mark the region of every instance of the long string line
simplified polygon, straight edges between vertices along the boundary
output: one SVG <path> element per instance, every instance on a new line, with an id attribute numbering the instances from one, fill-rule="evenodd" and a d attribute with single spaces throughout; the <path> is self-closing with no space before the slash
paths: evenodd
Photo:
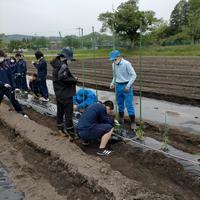
<path id="1" fill-rule="evenodd" d="M 96 46 L 95 33 L 94 26 L 92 27 L 93 37 L 93 41 L 92 39 L 93 43 L 93 59 L 94 73 L 95 82 L 96 96 L 98 100 L 98 89 L 97 76 L 96 61 Z"/>

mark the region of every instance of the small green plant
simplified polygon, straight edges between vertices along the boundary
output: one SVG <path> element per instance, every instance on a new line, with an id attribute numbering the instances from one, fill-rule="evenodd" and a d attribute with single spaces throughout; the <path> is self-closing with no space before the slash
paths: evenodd
<path id="1" fill-rule="evenodd" d="M 165 111 L 165 122 L 163 134 L 163 141 L 161 146 L 161 150 L 165 151 L 165 152 L 169 150 L 168 148 L 169 140 L 169 136 L 168 132 L 169 132 L 167 124 L 167 114 Z"/>

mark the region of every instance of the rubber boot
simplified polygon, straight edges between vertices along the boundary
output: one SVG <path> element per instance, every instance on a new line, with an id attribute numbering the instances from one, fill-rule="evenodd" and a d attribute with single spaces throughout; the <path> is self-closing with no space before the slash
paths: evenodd
<path id="1" fill-rule="evenodd" d="M 69 137 L 70 142 L 72 142 L 78 138 L 76 137 L 74 128 L 73 127 L 71 128 L 67 128 L 66 130 Z"/>
<path id="2" fill-rule="evenodd" d="M 129 116 L 131 123 L 131 130 L 135 131 L 136 129 L 135 116 L 136 115 L 131 115 Z"/>
<path id="3" fill-rule="evenodd" d="M 63 124 L 57 124 L 58 131 L 58 135 L 62 137 L 67 137 L 68 136 L 64 129 Z"/>
<path id="4" fill-rule="evenodd" d="M 124 125 L 124 112 L 119 112 L 119 122 L 123 127 Z"/>

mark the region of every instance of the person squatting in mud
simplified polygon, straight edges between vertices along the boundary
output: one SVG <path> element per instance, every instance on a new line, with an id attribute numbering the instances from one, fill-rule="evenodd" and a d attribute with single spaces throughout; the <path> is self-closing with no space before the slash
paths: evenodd
<path id="1" fill-rule="evenodd" d="M 30 76 L 29 81 L 29 85 L 30 91 L 34 94 L 36 98 L 39 98 L 40 94 L 40 90 L 39 83 L 37 76 L 37 75 L 38 74 L 34 73 Z"/>
<path id="2" fill-rule="evenodd" d="M 37 77 L 39 84 L 39 89 L 41 97 L 38 99 L 45 102 L 48 102 L 49 101 L 48 96 L 49 98 L 48 90 L 46 82 L 47 74 L 47 63 L 42 52 L 40 51 L 36 51 L 35 54 L 35 56 L 37 60 L 37 62 L 32 61 L 32 65 L 37 69 Z"/>
<path id="3" fill-rule="evenodd" d="M 100 140 L 100 143 L 99 148 L 97 152 L 98 155 L 102 156 L 106 155 L 107 157 L 111 152 L 110 150 L 106 149 L 106 146 L 112 135 L 114 127 L 114 120 L 109 116 L 114 108 L 114 106 L 113 102 L 108 100 L 103 103 L 95 103 L 87 107 L 85 111 L 84 111 L 79 120 L 77 127 L 77 131 L 80 138 L 84 141 L 85 145 L 91 141 L 96 141 Z"/>
<path id="4" fill-rule="evenodd" d="M 57 104 L 57 125 L 59 132 L 62 136 L 68 136 L 73 140 L 75 136 L 74 132 L 73 119 L 72 121 L 73 113 L 73 96 L 75 96 L 76 92 L 76 90 L 77 78 L 74 77 L 70 71 L 69 66 L 68 66 L 71 61 L 73 58 L 73 53 L 70 49 L 66 48 L 59 53 L 55 59 L 51 61 L 51 64 L 53 68 L 53 86 L 55 93 Z"/>
<path id="5" fill-rule="evenodd" d="M 97 103 L 98 100 L 96 95 L 95 94 L 92 90 L 87 89 L 83 88 L 85 89 L 81 89 L 75 94 L 77 95 L 73 97 L 73 107 L 75 111 L 82 112 L 90 105 L 95 104 L 93 103 Z"/>
<path id="6" fill-rule="evenodd" d="M 16 111 L 17 112 L 21 114 L 25 117 L 28 118 L 28 117 L 24 112 L 21 106 L 17 100 L 15 98 L 15 87 L 16 87 L 13 75 L 13 66 L 9 58 L 7 58 L 7 56 L 4 51 L 0 49 L 0 105 L 3 98 L 5 94 L 13 106 Z"/>
<path id="7" fill-rule="evenodd" d="M 136 130 L 135 115 L 135 111 L 133 103 L 133 86 L 132 86 L 137 76 L 135 71 L 130 62 L 122 58 L 120 51 L 116 50 L 110 52 L 109 59 L 113 62 L 112 66 L 113 74 L 113 78 L 111 83 L 110 86 L 111 89 L 114 89 L 116 83 L 116 92 L 118 108 L 119 116 L 119 120 L 120 124 L 124 125 L 124 112 L 125 106 L 126 106 L 131 123 L 131 128 L 134 132 Z M 130 131 L 129 136 L 130 137 L 134 137 L 135 135 L 131 132 Z"/>

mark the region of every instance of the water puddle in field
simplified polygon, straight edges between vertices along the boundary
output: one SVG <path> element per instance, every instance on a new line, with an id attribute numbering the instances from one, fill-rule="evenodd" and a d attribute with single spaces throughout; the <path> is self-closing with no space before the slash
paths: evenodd
<path id="1" fill-rule="evenodd" d="M 16 191 L 16 190 L 11 180 L 9 179 L 7 170 L 6 169 L 0 161 L 0 200 L 23 200 L 24 198 L 24 194 Z"/>

